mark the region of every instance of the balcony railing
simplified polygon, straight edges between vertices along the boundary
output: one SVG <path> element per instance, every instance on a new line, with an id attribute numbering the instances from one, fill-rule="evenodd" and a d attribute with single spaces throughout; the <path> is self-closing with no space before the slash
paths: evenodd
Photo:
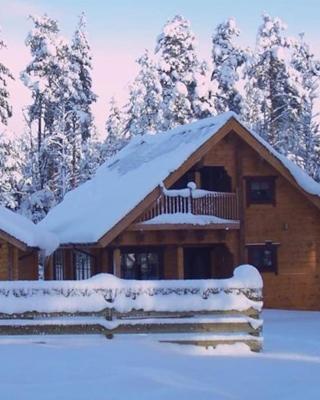
<path id="1" fill-rule="evenodd" d="M 197 189 L 194 183 L 191 181 L 186 189 L 170 190 L 163 188 L 162 192 L 154 205 L 150 208 L 139 218 L 137 222 L 142 222 L 156 217 L 163 214 L 174 214 L 178 213 L 200 215 L 208 215 L 230 220 L 239 220 L 239 216 L 238 197 L 237 193 L 231 193 L 211 191 Z"/>

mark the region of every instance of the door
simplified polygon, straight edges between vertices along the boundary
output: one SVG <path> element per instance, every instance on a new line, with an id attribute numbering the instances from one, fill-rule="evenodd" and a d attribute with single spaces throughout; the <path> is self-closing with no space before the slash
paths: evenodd
<path id="1" fill-rule="evenodd" d="M 211 249 L 208 247 L 193 247 L 189 248 L 184 248 L 184 275 L 185 279 L 208 279 L 212 277 L 211 270 L 211 260 L 210 253 Z"/>

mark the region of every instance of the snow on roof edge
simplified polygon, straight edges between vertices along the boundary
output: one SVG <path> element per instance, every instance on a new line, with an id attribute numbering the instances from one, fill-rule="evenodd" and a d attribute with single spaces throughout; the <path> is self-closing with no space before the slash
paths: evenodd
<path id="1" fill-rule="evenodd" d="M 59 245 L 58 237 L 54 234 L 33 223 L 33 222 L 24 216 L 10 210 L 0 205 L 0 230 L 4 232 L 11 237 L 17 240 L 26 246 L 26 247 L 37 248 L 44 252 L 45 256 L 49 256 Z"/>
<path id="2" fill-rule="evenodd" d="M 292 161 L 285 156 L 280 153 L 271 146 L 268 142 L 255 132 L 249 128 L 243 123 L 238 115 L 234 113 L 233 118 L 240 124 L 262 145 L 269 151 L 269 153 L 276 157 L 287 170 L 294 179 L 299 186 L 308 194 L 320 197 L 320 184 L 317 182 L 300 167 Z"/>

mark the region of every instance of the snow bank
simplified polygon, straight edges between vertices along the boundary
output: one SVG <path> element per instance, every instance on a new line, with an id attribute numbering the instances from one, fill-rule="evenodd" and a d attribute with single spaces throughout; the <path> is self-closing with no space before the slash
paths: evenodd
<path id="1" fill-rule="evenodd" d="M 169 311 L 234 310 L 242 311 L 252 308 L 260 311 L 262 307 L 261 297 L 262 281 L 260 274 L 253 266 L 243 265 L 236 268 L 233 278 L 228 279 L 214 280 L 170 280 L 148 281 L 124 280 L 108 274 L 99 274 L 90 279 L 81 281 L 29 281 L 1 282 L 0 289 L 0 313 L 6 313 L 11 314 L 31 311 L 46 312 L 97 312 L 107 308 L 112 308 L 120 312 L 128 312 L 132 310 L 157 311 Z"/>
<path id="2" fill-rule="evenodd" d="M 46 256 L 50 255 L 59 245 L 58 238 L 52 233 L 48 232 L 25 217 L 19 214 L 15 213 L 8 209 L 4 207 L 0 206 L 0 229 L 11 236 L 17 239 L 24 244 L 29 247 L 35 247 L 43 250 Z"/>

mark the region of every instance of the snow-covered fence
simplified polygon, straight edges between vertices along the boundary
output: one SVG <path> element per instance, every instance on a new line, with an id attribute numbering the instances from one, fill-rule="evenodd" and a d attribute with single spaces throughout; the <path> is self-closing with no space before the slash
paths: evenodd
<path id="1" fill-rule="evenodd" d="M 229 279 L 209 280 L 171 280 L 145 281 L 123 280 L 108 274 L 97 275 L 87 280 L 79 281 L 30 281 L 0 282 L 0 315 L 19 314 L 31 312 L 42 313 L 96 313 L 111 309 L 119 313 L 126 313 L 136 310 L 163 312 L 236 311 L 255 310 L 259 312 L 262 306 L 262 282 L 260 274 L 253 266 L 243 265 L 235 269 L 233 277 Z"/>
<path id="2" fill-rule="evenodd" d="M 122 280 L 107 274 L 101 274 L 85 281 L 15 282 L 1 282 L 0 287 L 0 334 L 6 335 L 19 334 L 85 334 L 100 333 L 111 339 L 114 334 L 133 333 L 156 333 L 162 335 L 160 341 L 165 342 L 185 344 L 194 344 L 207 347 L 219 344 L 246 343 L 253 351 L 260 351 L 262 347 L 262 321 L 258 318 L 262 305 L 262 283 L 261 276 L 255 268 L 249 265 L 243 265 L 235 269 L 233 278 L 222 280 L 136 281 Z"/>

